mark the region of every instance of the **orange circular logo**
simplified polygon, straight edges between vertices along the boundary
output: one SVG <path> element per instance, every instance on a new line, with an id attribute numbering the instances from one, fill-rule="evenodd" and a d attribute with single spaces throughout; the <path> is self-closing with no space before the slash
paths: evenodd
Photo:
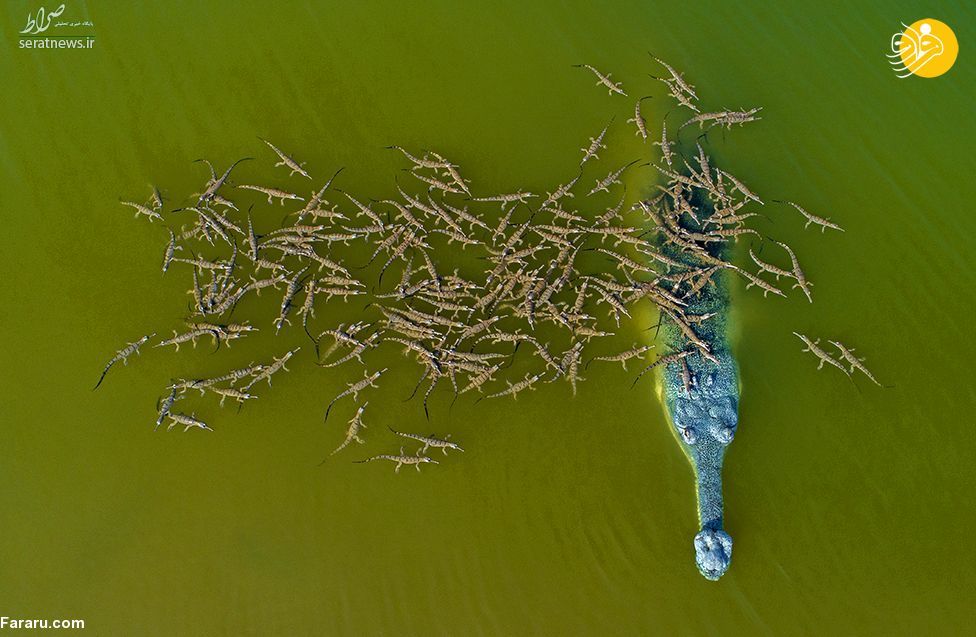
<path id="1" fill-rule="evenodd" d="M 937 77 L 947 72 L 954 64 L 958 55 L 958 42 L 954 33 L 950 27 L 939 20 L 928 18 L 903 26 L 904 30 L 893 34 L 891 41 L 891 53 L 887 56 L 899 78 L 904 78 L 912 75 L 927 78 Z"/>

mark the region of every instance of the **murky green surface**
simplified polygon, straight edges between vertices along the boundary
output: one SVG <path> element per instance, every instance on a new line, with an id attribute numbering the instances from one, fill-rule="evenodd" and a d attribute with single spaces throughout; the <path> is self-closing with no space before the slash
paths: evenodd
<path id="1" fill-rule="evenodd" d="M 96 23 L 93 51 L 19 50 L 16 36 L 34 2 L 4 2 L 0 22 L 0 290 L 3 336 L 0 375 L 0 614 L 16 617 L 83 617 L 96 635 L 332 634 L 958 634 L 971 628 L 976 437 L 972 336 L 976 170 L 972 113 L 976 11 L 959 3 L 811 3 L 790 10 L 763 3 L 490 3 L 325 3 L 275 7 L 264 4 L 74 2 L 66 9 Z M 843 223 L 847 233 L 823 236 L 780 209 L 764 230 L 795 245 L 816 288 L 814 305 L 735 289 L 742 379 L 741 428 L 726 460 L 726 527 L 736 541 L 731 570 L 718 584 L 704 581 L 694 568 L 691 540 L 697 528 L 691 470 L 668 429 L 650 385 L 629 391 L 631 376 L 611 367 L 590 371 L 575 400 L 561 382 L 511 402 L 436 401 L 429 426 L 417 402 L 403 403 L 413 379 L 402 376 L 372 414 L 369 446 L 316 465 L 341 439 L 341 420 L 322 426 L 321 409 L 355 372 L 332 374 L 300 363 L 236 418 L 229 407 L 212 419 L 216 433 L 152 433 L 153 401 L 171 376 L 218 370 L 257 357 L 251 345 L 183 358 L 152 349 L 90 391 L 104 362 L 120 344 L 152 329 L 173 330 L 185 302 L 183 278 L 158 273 L 165 235 L 117 206 L 118 197 L 145 199 L 150 181 L 175 194 L 192 192 L 204 175 L 189 161 L 205 155 L 221 165 L 258 150 L 255 135 L 267 136 L 303 158 L 322 177 L 344 164 L 346 189 L 373 196 L 388 195 L 398 164 L 383 145 L 434 146 L 459 161 L 486 191 L 511 185 L 539 190 L 572 172 L 578 148 L 605 123 L 609 101 L 573 63 L 587 62 L 612 71 L 635 95 L 650 91 L 648 48 L 683 68 L 710 106 L 766 106 L 761 124 L 712 138 L 715 155 L 764 196 L 792 198 Z M 926 16 L 952 25 L 963 49 L 955 68 L 943 78 L 897 80 L 882 57 L 894 29 Z M 469 451 L 421 474 L 347 460 L 394 447 L 385 427 L 453 433 Z M 792 330 L 852 342 L 890 389 L 858 385 L 802 356 Z M 625 159 L 637 138 L 608 156 Z"/>

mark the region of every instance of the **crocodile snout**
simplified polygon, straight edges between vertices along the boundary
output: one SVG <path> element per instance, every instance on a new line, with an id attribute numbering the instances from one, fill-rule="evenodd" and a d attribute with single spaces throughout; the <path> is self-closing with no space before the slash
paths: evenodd
<path id="1" fill-rule="evenodd" d="M 727 570 L 730 564 L 732 548 L 732 538 L 721 529 L 704 529 L 696 535 L 694 542 L 696 557 L 696 563 L 701 574 L 707 579 L 714 581 L 719 579 Z"/>

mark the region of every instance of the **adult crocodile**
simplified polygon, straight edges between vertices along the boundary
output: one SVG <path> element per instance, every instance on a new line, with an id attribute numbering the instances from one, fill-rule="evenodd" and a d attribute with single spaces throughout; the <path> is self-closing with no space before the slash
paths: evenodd
<path id="1" fill-rule="evenodd" d="M 687 315 L 714 315 L 693 327 L 700 340 L 705 342 L 717 363 L 695 354 L 663 366 L 658 379 L 659 394 L 665 407 L 670 425 L 683 450 L 691 462 L 696 476 L 700 530 L 694 539 L 696 563 L 701 574 L 709 580 L 718 580 L 730 566 L 733 539 L 723 530 L 722 466 L 726 448 L 733 440 L 738 424 L 739 382 L 737 365 L 728 344 L 729 312 L 728 271 L 720 268 L 711 277 L 711 281 L 700 293 L 688 298 Z M 688 347 L 688 342 L 676 325 L 662 316 L 662 334 L 664 343 L 675 352 Z M 701 266 L 694 258 L 672 250 L 671 255 L 692 265 Z M 728 247 L 716 246 L 711 255 L 726 261 Z M 699 210 L 712 210 L 706 202 L 696 202 Z"/>

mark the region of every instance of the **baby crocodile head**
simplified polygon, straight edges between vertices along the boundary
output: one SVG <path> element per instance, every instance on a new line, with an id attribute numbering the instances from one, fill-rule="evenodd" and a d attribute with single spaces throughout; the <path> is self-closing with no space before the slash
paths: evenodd
<path id="1" fill-rule="evenodd" d="M 694 540 L 697 567 L 702 575 L 707 579 L 714 581 L 719 579 L 727 570 L 730 564 L 732 549 L 732 538 L 721 529 L 714 529 L 706 528 L 697 534 Z"/>

